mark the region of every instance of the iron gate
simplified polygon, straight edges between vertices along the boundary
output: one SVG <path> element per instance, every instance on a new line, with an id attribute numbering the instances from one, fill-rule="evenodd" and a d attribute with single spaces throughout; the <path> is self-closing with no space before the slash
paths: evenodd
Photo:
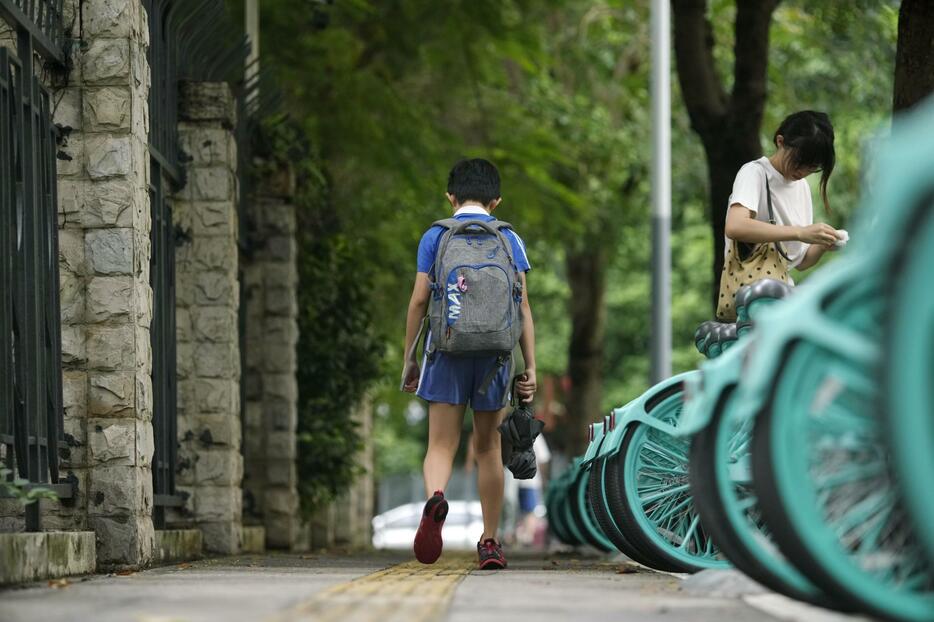
<path id="1" fill-rule="evenodd" d="M 61 483 L 58 465 L 58 443 L 63 440 L 63 426 L 59 289 L 56 154 L 57 131 L 52 122 L 49 93 L 34 75 L 32 62 L 34 50 L 54 63 L 63 60 L 60 33 L 61 2 L 45 2 L 0 0 L 0 16 L 17 30 L 17 54 L 0 47 L 0 294 L 0 458 L 16 477 L 53 489 L 61 499 L 73 496 L 73 484 Z M 26 507 L 26 529 L 34 532 L 41 528 L 38 502 Z"/>
<path id="2" fill-rule="evenodd" d="M 165 507 L 183 503 L 175 489 L 175 472 L 177 452 L 177 403 L 175 328 L 175 247 L 186 238 L 174 225 L 168 193 L 185 185 L 183 157 L 179 149 L 177 124 L 180 79 L 235 82 L 242 73 L 246 52 L 244 37 L 233 24 L 223 0 L 143 0 L 149 17 L 150 43 L 148 58 L 152 77 L 149 103 L 150 119 L 149 149 L 151 164 L 152 251 L 151 264 L 151 281 L 154 307 L 151 334 L 153 354 L 153 416 L 155 451 L 153 462 L 154 504 L 154 521 L 157 528 L 165 527 Z"/>
<path id="3" fill-rule="evenodd" d="M 148 58 L 151 74 L 151 88 L 149 96 L 150 129 L 149 140 L 150 168 L 150 195 L 152 220 L 151 241 L 150 281 L 153 292 L 153 316 L 151 325 L 154 451 L 152 467 L 154 499 L 153 525 L 158 529 L 165 528 L 165 507 L 181 505 L 182 499 L 176 494 L 175 477 L 177 450 L 177 373 L 175 319 L 175 228 L 167 190 L 180 186 L 183 180 L 179 168 L 177 122 L 178 91 L 177 52 L 173 36 L 174 22 L 169 19 L 177 3 L 161 0 L 146 0 L 145 7 L 149 15 L 150 43 Z"/>

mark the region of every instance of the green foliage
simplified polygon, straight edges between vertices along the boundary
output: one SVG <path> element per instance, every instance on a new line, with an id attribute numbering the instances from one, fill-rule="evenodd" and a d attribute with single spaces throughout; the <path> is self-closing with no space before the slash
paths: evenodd
<path id="1" fill-rule="evenodd" d="M 0 490 L 4 491 L 7 495 L 16 499 L 24 506 L 28 505 L 42 499 L 58 500 L 57 494 L 50 489 L 42 487 L 28 487 L 29 481 L 20 478 L 10 479 L 12 472 L 10 469 L 0 466 Z"/>
<path id="2" fill-rule="evenodd" d="M 546 3 L 527 0 L 351 0 L 330 6 L 327 29 L 302 0 L 269 0 L 263 3 L 264 63 L 275 68 L 287 93 L 288 109 L 317 147 L 328 176 L 326 200 L 332 220 L 321 229 L 328 251 L 302 278 L 327 293 L 335 284 L 313 280 L 321 277 L 366 289 L 369 335 L 382 345 L 381 381 L 371 389 L 376 402 L 387 406 L 377 418 L 378 470 L 389 473 L 418 468 L 425 421 L 411 424 L 403 417 L 411 397 L 397 393 L 403 326 L 417 242 L 428 223 L 449 213 L 443 195 L 449 165 L 461 156 L 489 156 L 502 171 L 504 202 L 497 215 L 514 223 L 525 239 L 534 269 L 528 279 L 536 321 L 539 371 L 560 376 L 566 371 L 570 330 L 567 307 L 571 291 L 565 275 L 565 253 L 598 246 L 612 249 L 608 266 L 605 407 L 618 405 L 640 394 L 647 387 L 650 296 L 650 233 L 648 73 L 648 0 L 558 0 Z M 831 224 L 844 227 L 858 200 L 862 145 L 889 116 L 898 2 L 819 3 L 784 0 L 775 13 L 771 32 L 768 98 L 762 130 L 763 149 L 770 153 L 772 131 L 786 114 L 806 107 L 828 111 L 836 126 L 838 166 L 830 182 Z M 672 268 L 674 359 L 676 372 L 692 368 L 700 361 L 690 339 L 697 324 L 709 317 L 710 264 L 713 254 L 707 205 L 707 174 L 704 153 L 684 111 L 673 66 L 673 195 Z M 730 89 L 735 9 L 733 0 L 710 0 L 719 74 Z M 303 363 L 322 350 L 313 340 L 334 337 L 315 332 L 301 343 Z M 336 361 L 330 373 L 321 368 L 301 384 L 339 381 L 323 377 L 344 372 Z M 363 380 L 345 389 L 351 401 L 363 393 Z"/>

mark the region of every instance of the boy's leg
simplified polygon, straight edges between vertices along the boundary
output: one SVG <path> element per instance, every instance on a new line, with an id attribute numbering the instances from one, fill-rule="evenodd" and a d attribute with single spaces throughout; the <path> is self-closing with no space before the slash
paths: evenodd
<path id="1" fill-rule="evenodd" d="M 453 461 L 459 445 L 466 405 L 448 404 L 432 402 L 429 405 L 429 431 L 428 446 L 423 465 L 423 470 L 426 494 L 429 498 L 436 491 L 445 489 L 452 473 Z"/>
<path id="2" fill-rule="evenodd" d="M 449 507 L 443 493 L 451 475 L 453 460 L 458 447 L 465 406 L 431 402 L 429 406 L 429 441 L 423 468 L 427 499 L 415 537 L 413 547 L 416 558 L 421 562 L 427 564 L 434 563 L 441 554 L 443 546 L 442 529 Z"/>
<path id="3" fill-rule="evenodd" d="M 482 542 L 488 538 L 495 539 L 503 503 L 504 485 L 504 477 L 501 453 L 501 438 L 497 428 L 502 420 L 506 409 L 494 411 L 475 411 L 473 440 L 478 469 L 478 488 L 483 514 L 484 532 L 480 540 Z"/>

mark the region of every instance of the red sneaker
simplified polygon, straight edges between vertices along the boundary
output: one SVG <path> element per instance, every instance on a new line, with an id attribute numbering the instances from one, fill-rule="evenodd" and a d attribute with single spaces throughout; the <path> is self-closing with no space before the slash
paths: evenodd
<path id="1" fill-rule="evenodd" d="M 414 539 L 414 552 L 417 560 L 425 564 L 434 563 L 441 555 L 443 544 L 441 532 L 448 510 L 448 503 L 444 498 L 444 493 L 438 489 L 425 505 L 422 518 Z"/>
<path id="2" fill-rule="evenodd" d="M 503 553 L 501 544 L 492 538 L 488 538 L 477 544 L 479 568 L 481 570 L 487 570 L 502 569 L 506 568 L 507 563 Z"/>

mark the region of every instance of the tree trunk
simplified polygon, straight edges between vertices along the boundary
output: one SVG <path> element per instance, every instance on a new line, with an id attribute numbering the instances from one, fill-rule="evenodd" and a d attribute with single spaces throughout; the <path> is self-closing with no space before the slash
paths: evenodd
<path id="1" fill-rule="evenodd" d="M 703 143 L 708 166 L 710 221 L 713 238 L 713 287 L 711 293 L 712 309 L 716 309 L 719 291 L 719 282 L 723 264 L 724 233 L 727 204 L 735 175 L 742 164 L 762 156 L 759 134 L 766 96 L 769 29 L 772 15 L 780 0 L 745 0 L 737 3 L 735 31 L 733 91 L 727 94 L 717 73 L 713 56 L 714 34 L 707 13 L 707 0 L 672 0 L 674 23 L 674 43 L 679 82 L 692 127 Z"/>
<path id="2" fill-rule="evenodd" d="M 567 415 L 562 425 L 563 429 L 557 437 L 564 443 L 562 448 L 568 456 L 576 456 L 585 452 L 587 444 L 587 425 L 604 414 L 601 409 L 606 318 L 605 296 L 608 253 L 595 245 L 576 252 L 569 252 L 566 259 L 568 281 L 571 289 L 570 308 L 572 331 L 570 340 L 568 371 L 572 384 L 566 400 Z"/>
<path id="3" fill-rule="evenodd" d="M 893 112 L 897 113 L 909 109 L 934 91 L 934 3 L 929 0 L 902 0 L 899 13 L 898 34 L 894 80 Z"/>
<path id="4" fill-rule="evenodd" d="M 758 138 L 758 131 L 754 137 L 725 126 L 719 138 L 709 144 L 705 143 L 705 150 L 708 167 L 708 181 L 710 189 L 709 200 L 710 223 L 713 235 L 713 273 L 712 306 L 716 310 L 719 294 L 719 280 L 724 265 L 725 223 L 729 197 L 732 192 L 733 181 L 740 167 L 747 162 L 761 157 L 762 153 Z"/>

